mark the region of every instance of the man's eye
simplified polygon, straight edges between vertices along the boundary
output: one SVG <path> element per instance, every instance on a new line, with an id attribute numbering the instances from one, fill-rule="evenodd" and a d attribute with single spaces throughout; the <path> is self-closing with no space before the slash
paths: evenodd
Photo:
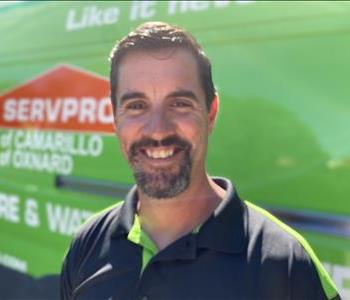
<path id="1" fill-rule="evenodd" d="M 190 102 L 186 100 L 175 100 L 172 104 L 173 107 L 180 108 L 190 108 L 192 106 L 191 102 Z"/>
<path id="2" fill-rule="evenodd" d="M 136 102 L 133 102 L 128 104 L 126 107 L 127 110 L 142 110 L 146 108 L 146 104 L 140 101 Z"/>

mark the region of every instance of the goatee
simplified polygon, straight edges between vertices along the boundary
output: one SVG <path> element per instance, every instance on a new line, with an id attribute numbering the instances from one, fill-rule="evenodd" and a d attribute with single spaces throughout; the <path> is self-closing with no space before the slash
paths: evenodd
<path id="1" fill-rule="evenodd" d="M 166 138 L 160 141 L 158 141 L 148 138 L 144 138 L 132 144 L 128 155 L 129 157 L 129 161 L 132 166 L 136 183 L 143 193 L 152 198 L 160 199 L 173 198 L 185 191 L 189 184 L 192 165 L 190 153 L 191 153 L 191 144 L 177 136 L 173 135 Z M 143 167 L 142 158 L 139 157 L 141 148 L 148 147 L 165 147 L 167 146 L 171 146 L 182 152 L 180 161 L 176 166 L 168 167 L 159 167 L 149 170 L 145 170 Z"/>

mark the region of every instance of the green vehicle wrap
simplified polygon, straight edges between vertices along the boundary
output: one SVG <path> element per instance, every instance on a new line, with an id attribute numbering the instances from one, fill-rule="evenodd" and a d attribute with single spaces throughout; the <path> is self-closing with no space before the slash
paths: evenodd
<path id="1" fill-rule="evenodd" d="M 182 26 L 190 31 L 199 41 L 212 61 L 214 81 L 220 95 L 220 109 L 217 124 L 209 142 L 207 165 L 209 174 L 228 177 L 234 182 L 243 198 L 272 212 L 303 235 L 307 239 L 333 279 L 344 299 L 350 299 L 350 92 L 347 82 L 350 65 L 350 3 L 334 1 L 267 2 L 263 1 L 139 1 L 97 2 L 27 2 L 0 6 L 0 237 L 0 265 L 37 278 L 59 273 L 64 254 L 75 231 L 92 214 L 121 201 L 134 180 L 131 172 L 121 153 L 113 128 L 113 118 L 108 95 L 109 53 L 115 42 L 141 23 L 150 20 L 159 20 Z"/>

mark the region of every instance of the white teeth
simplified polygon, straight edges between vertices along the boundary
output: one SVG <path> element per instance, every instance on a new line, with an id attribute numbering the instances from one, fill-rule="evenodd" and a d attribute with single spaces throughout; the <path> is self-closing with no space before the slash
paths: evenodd
<path id="1" fill-rule="evenodd" d="M 172 150 L 153 150 L 147 149 L 146 152 L 147 156 L 153 158 L 157 159 L 162 158 L 166 158 L 172 156 L 174 151 Z"/>
<path id="2" fill-rule="evenodd" d="M 167 157 L 166 151 L 162 150 L 158 152 L 160 153 L 159 154 L 160 158 L 164 158 Z"/>

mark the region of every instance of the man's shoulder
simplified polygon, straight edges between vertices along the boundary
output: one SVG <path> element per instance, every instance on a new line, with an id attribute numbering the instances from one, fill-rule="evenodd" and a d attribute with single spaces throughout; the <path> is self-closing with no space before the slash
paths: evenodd
<path id="1" fill-rule="evenodd" d="M 286 259 L 295 263 L 302 262 L 309 264 L 313 264 L 318 271 L 323 268 L 322 266 L 310 245 L 302 235 L 292 228 L 280 220 L 275 216 L 266 210 L 245 200 L 248 212 L 247 217 L 247 223 L 249 239 L 249 244 L 260 244 L 258 248 L 263 252 L 261 254 L 267 258 L 274 259 Z"/>
<path id="2" fill-rule="evenodd" d="M 104 240 L 108 240 L 113 232 L 113 229 L 118 219 L 123 202 L 122 201 L 96 213 L 89 218 L 84 224 L 80 226 L 75 235 L 72 243 L 71 248 L 75 247 L 75 250 L 81 253 L 91 250 L 94 244 L 96 245 L 103 243 Z"/>
<path id="3" fill-rule="evenodd" d="M 99 268 L 103 266 L 107 263 L 109 244 L 119 218 L 122 205 L 122 201 L 97 213 L 90 217 L 77 231 L 72 241 L 67 253 L 62 267 L 61 278 L 61 297 L 67 299 L 72 297 L 72 293 L 76 289 Z"/>
<path id="4" fill-rule="evenodd" d="M 260 240 L 265 243 L 264 248 L 270 246 L 271 250 L 286 251 L 295 251 L 304 249 L 307 253 L 310 247 L 307 241 L 295 230 L 283 222 L 266 210 L 250 202 L 245 201 L 248 213 L 247 216 L 247 227 L 250 241 L 255 239 Z"/>
<path id="5" fill-rule="evenodd" d="M 336 299 L 337 295 L 336 287 L 311 247 L 301 234 L 284 223 L 276 217 L 264 209 L 249 202 L 245 201 L 247 208 L 247 226 L 249 238 L 248 241 L 248 255 L 252 259 L 260 257 L 260 265 L 264 271 L 265 275 L 269 274 L 273 277 L 282 279 L 284 277 L 278 275 L 285 273 L 286 268 L 288 271 L 288 279 L 294 286 L 298 286 L 297 292 L 302 293 L 303 286 L 307 289 L 311 286 L 319 286 L 319 298 Z"/>
<path id="6" fill-rule="evenodd" d="M 75 235 L 75 238 L 82 239 L 87 238 L 96 234 L 108 234 L 112 226 L 119 216 L 123 201 L 117 203 L 102 210 L 97 212 L 91 216 L 80 226 Z"/>

